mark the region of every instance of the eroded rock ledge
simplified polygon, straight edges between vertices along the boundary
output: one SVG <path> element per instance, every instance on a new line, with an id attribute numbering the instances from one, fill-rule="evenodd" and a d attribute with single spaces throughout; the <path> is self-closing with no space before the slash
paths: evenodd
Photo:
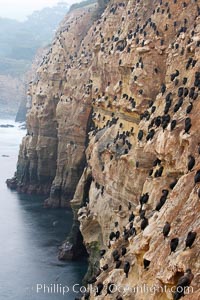
<path id="1" fill-rule="evenodd" d="M 46 204 L 53 206 L 66 206 L 71 201 L 76 221 L 80 222 L 80 229 L 90 257 L 90 265 L 87 277 L 91 279 L 106 263 L 109 267 L 97 277 L 95 285 L 102 282 L 106 288 L 109 281 L 122 286 L 128 285 L 132 287 L 144 284 L 170 288 L 176 285 L 179 278 L 188 267 L 195 274 L 192 283 L 193 293 L 185 296 L 186 300 L 197 300 L 200 296 L 199 269 L 200 219 L 199 184 L 194 185 L 194 176 L 200 168 L 199 148 L 200 138 L 198 130 L 200 123 L 199 113 L 200 65 L 200 10 L 198 1 L 188 0 L 184 1 L 125 1 L 111 0 L 100 19 L 92 23 L 91 18 L 93 7 L 72 11 L 63 22 L 50 49 L 37 73 L 37 77 L 30 87 L 30 94 L 32 98 L 32 108 L 27 118 L 28 134 L 24 139 L 20 151 L 16 179 L 19 190 L 35 192 L 51 192 Z M 124 299 L 149 300 L 163 300 L 172 299 L 172 292 L 159 290 L 156 294 L 132 294 L 128 291 L 121 294 L 107 295 L 104 289 L 98 299 L 114 299 L 118 296 Z M 184 251 L 186 235 L 192 230 L 197 232 L 197 237 L 192 248 Z M 117 269 L 111 253 L 115 250 L 121 252 L 121 247 L 126 247 L 126 255 L 120 256 L 121 266 Z M 146 194 L 148 199 L 142 206 L 149 224 L 142 232 L 141 196 Z M 170 240 L 179 236 L 179 244 L 175 253 L 170 254 Z M 169 238 L 163 239 L 162 228 L 167 220 L 171 225 Z M 123 269 L 125 260 L 131 264 L 128 278 L 126 278 Z M 188 169 L 189 154 L 195 158 L 195 164 L 189 173 Z M 129 229 L 130 225 L 135 228 L 137 235 L 127 236 L 125 228 Z M 110 232 L 119 232 L 118 237 L 109 242 Z M 150 261 L 149 270 L 144 270 L 143 259 Z M 163 190 L 167 190 L 164 201 L 160 206 Z M 100 261 L 100 252 L 103 248 L 107 251 Z M 95 293 L 91 293 L 90 299 L 97 299 Z M 131 215 L 133 224 L 128 220 Z"/>

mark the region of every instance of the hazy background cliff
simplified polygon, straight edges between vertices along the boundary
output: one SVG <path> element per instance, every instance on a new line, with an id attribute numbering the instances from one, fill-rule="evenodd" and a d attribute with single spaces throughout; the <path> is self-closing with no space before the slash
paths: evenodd
<path id="1" fill-rule="evenodd" d="M 55 6 L 42 9 L 33 13 L 23 22 L 6 18 L 0 18 L 0 116 L 8 116 L 15 117 L 21 104 L 20 110 L 17 116 L 17 120 L 20 121 L 25 120 L 26 108 L 26 101 L 27 99 L 26 94 L 28 82 L 30 81 L 35 74 L 35 70 L 41 62 L 43 56 L 40 49 L 47 46 L 51 41 L 60 22 L 62 20 L 69 8 L 68 4 L 61 2 Z"/>

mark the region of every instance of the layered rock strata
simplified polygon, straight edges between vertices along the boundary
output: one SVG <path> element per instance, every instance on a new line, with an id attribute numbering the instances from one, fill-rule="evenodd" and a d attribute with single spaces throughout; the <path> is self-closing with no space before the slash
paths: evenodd
<path id="1" fill-rule="evenodd" d="M 183 298 L 192 300 L 200 298 L 199 267 L 200 222 L 198 217 L 200 209 L 198 175 L 194 181 L 196 173 L 200 168 L 199 103 L 200 77 L 200 10 L 198 1 L 125 1 L 111 0 L 100 18 L 92 24 L 91 19 L 92 9 L 77 10 L 68 15 L 62 24 L 50 51 L 38 72 L 38 80 L 31 86 L 32 108 L 28 116 L 28 135 L 24 138 L 19 155 L 17 178 L 18 187 L 27 191 L 50 191 L 50 196 L 45 204 L 53 206 L 66 206 L 73 197 L 71 203 L 90 257 L 90 265 L 87 278 L 91 279 L 101 269 L 101 274 L 96 276 L 94 286 L 102 282 L 105 288 L 97 299 L 132 299 L 140 300 L 173 299 L 171 291 L 187 268 L 191 269 L 194 275 L 191 285 L 193 292 Z M 106 289 L 110 282 L 122 287 L 128 286 L 133 287 L 144 284 L 158 287 L 155 293 L 134 293 L 128 289 L 117 291 L 113 294 L 107 294 Z M 198 232 L 192 248 L 185 249 L 185 240 L 189 231 Z M 174 238 L 179 238 L 178 248 L 170 256 L 170 241 Z M 162 231 L 166 221 L 170 222 L 171 228 L 168 238 L 164 239 Z M 117 268 L 112 255 L 117 249 L 121 266 Z M 130 271 L 127 279 L 124 272 L 125 261 L 130 263 Z M 149 262 L 148 270 L 144 269 L 144 259 Z M 122 257 L 121 252 L 122 247 L 126 247 L 126 253 Z M 90 299 L 96 299 L 96 293 L 91 292 Z M 100 253 L 102 249 L 107 250 L 100 260 Z M 108 269 L 102 269 L 108 263 Z"/>
<path id="2" fill-rule="evenodd" d="M 91 54 L 84 54 L 85 45 L 81 43 L 90 25 L 90 18 L 94 6 L 80 10 L 76 10 L 69 14 L 63 22 L 48 53 L 45 55 L 40 67 L 37 71 L 37 75 L 34 81 L 30 84 L 28 93 L 31 98 L 32 106 L 27 116 L 27 127 L 28 131 L 26 136 L 23 140 L 20 150 L 15 182 L 19 191 L 31 193 L 50 194 L 50 198 L 47 200 L 46 205 L 57 206 L 66 206 L 73 197 L 73 193 L 77 184 L 85 163 L 85 147 L 87 140 L 86 133 L 89 129 L 91 106 L 90 88 L 88 66 Z"/>

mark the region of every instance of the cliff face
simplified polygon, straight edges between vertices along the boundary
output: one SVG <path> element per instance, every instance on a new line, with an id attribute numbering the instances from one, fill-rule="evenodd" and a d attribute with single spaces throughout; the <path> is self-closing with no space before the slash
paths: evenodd
<path id="1" fill-rule="evenodd" d="M 48 48 L 46 47 L 47 48 L 42 48 L 38 49 L 31 66 L 30 68 L 23 77 L 22 79 L 22 83 L 24 88 L 24 93 L 23 97 L 21 96 L 19 105 L 16 117 L 16 122 L 22 122 L 26 121 L 26 116 L 27 112 L 31 107 L 32 104 L 31 101 L 30 91 L 27 92 L 29 86 L 29 82 L 33 82 L 35 79 L 36 74 L 39 67 L 43 58 L 46 53 Z"/>
<path id="2" fill-rule="evenodd" d="M 200 66 L 199 62 L 200 48 L 200 10 L 195 0 L 165 2 L 161 1 L 123 1 L 114 0 L 109 2 L 101 18 L 91 25 L 90 20 L 92 9 L 75 10 L 67 16 L 58 32 L 49 54 L 45 58 L 43 64 L 38 71 L 38 78 L 30 88 L 33 106 L 28 116 L 28 135 L 24 138 L 20 151 L 17 175 L 18 188 L 27 191 L 51 192 L 46 204 L 54 206 L 66 206 L 73 197 L 71 204 L 78 219 L 85 244 L 90 255 L 90 265 L 88 276 L 94 274 L 99 268 L 99 249 L 105 249 L 106 253 L 100 261 L 101 267 L 108 263 L 108 269 L 98 276 L 96 284 L 102 282 L 105 287 L 111 282 L 123 287 L 128 286 L 132 287 L 143 284 L 160 287 L 155 293 L 134 293 L 128 290 L 106 295 L 106 289 L 97 299 L 114 299 L 118 296 L 128 299 L 172 299 L 170 288 L 176 285 L 179 278 L 188 267 L 195 275 L 192 283 L 193 293 L 183 299 L 200 299 L 199 273 L 200 211 L 198 183 L 194 186 L 194 177 L 200 167 L 199 150 L 200 137 L 198 131 L 200 124 L 199 112 Z M 197 237 L 192 248 L 184 251 L 186 237 L 189 231 L 197 231 Z M 120 268 L 115 268 L 112 253 L 115 249 L 121 253 L 121 247 L 127 247 L 125 256 L 120 256 L 121 264 Z M 179 242 L 176 252 L 170 255 L 170 240 L 179 236 Z M 171 225 L 169 238 L 163 239 L 162 228 L 167 220 Z M 148 221 L 148 226 L 141 231 L 141 224 L 145 219 L 140 207 L 143 200 L 142 208 Z M 129 277 L 125 278 L 124 261 L 130 262 Z M 190 154 L 196 161 L 189 173 L 187 161 L 191 161 Z M 110 233 L 119 231 L 120 236 L 109 242 Z M 130 226 L 134 227 L 137 234 L 128 235 L 124 227 L 129 230 Z M 150 261 L 149 270 L 144 270 L 143 259 Z M 90 299 L 96 299 L 95 293 L 91 293 Z M 133 224 L 128 220 L 132 213 Z"/>
<path id="3" fill-rule="evenodd" d="M 28 132 L 21 146 L 16 174 L 18 190 L 23 192 L 48 194 L 50 191 L 50 197 L 47 201 L 46 205 L 57 206 L 66 206 L 72 198 L 77 183 L 81 174 L 84 165 L 86 134 L 88 119 L 91 110 L 89 92 L 89 87 L 85 86 L 85 82 L 89 81 L 89 73 L 87 67 L 90 56 L 82 54 L 83 65 L 77 58 L 79 51 L 84 53 L 84 45 L 80 46 L 81 41 L 86 34 L 87 30 L 90 25 L 90 16 L 92 12 L 92 8 L 77 10 L 66 17 L 57 33 L 52 46 L 49 51 L 44 57 L 35 79 L 30 85 L 28 93 L 31 99 L 32 106 L 27 116 L 27 126 Z M 83 94 L 83 89 L 85 89 L 85 97 Z M 80 73 L 76 71 L 79 69 Z"/>

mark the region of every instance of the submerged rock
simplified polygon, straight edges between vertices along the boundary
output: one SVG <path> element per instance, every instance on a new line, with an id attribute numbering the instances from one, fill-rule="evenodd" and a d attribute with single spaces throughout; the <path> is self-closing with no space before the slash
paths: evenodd
<path id="1" fill-rule="evenodd" d="M 59 254 L 58 256 L 59 260 L 72 260 L 74 256 L 73 249 L 73 245 L 68 242 L 64 243 L 63 244 L 60 248 L 59 246 Z"/>
<path id="2" fill-rule="evenodd" d="M 17 180 L 15 177 L 11 179 L 7 179 L 6 182 L 7 186 L 12 190 L 16 190 L 17 188 Z"/>

